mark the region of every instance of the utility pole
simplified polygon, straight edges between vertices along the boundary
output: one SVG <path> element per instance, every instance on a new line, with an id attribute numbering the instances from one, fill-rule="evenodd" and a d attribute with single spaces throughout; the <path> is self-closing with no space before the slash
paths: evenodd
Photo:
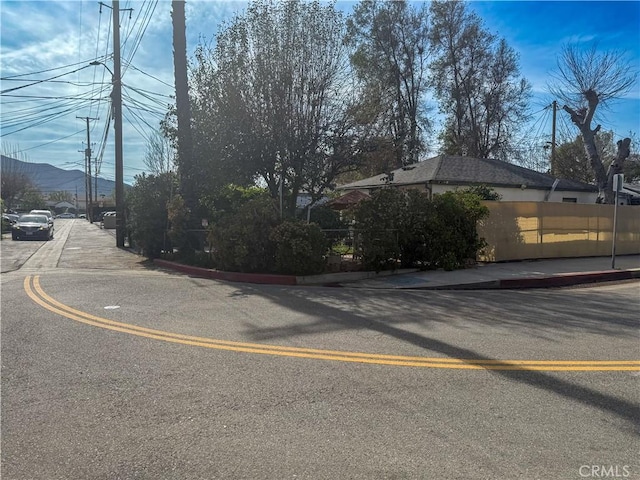
<path id="1" fill-rule="evenodd" d="M 121 82 L 120 30 L 120 15 L 119 0 L 113 0 L 113 21 L 114 61 L 113 98 L 115 130 L 115 177 L 116 185 L 115 189 L 116 217 L 116 245 L 120 248 L 124 248 L 124 238 L 123 177 L 123 152 L 122 129 L 122 105 Z"/>
<path id="2" fill-rule="evenodd" d="M 86 203 L 87 217 L 91 224 L 93 221 L 93 206 L 92 185 L 91 162 L 91 150 L 90 135 L 89 120 L 97 120 L 96 118 L 84 117 L 76 117 L 77 119 L 86 119 L 87 137 L 87 147 L 84 152 L 85 154 L 86 176 L 88 180 L 86 183 L 85 196 L 86 198 L 88 195 L 88 202 Z"/>
<path id="3" fill-rule="evenodd" d="M 129 11 L 130 17 L 133 9 L 129 8 L 121 10 L 119 6 L 119 0 L 113 0 L 112 8 L 100 1 L 99 4 L 112 9 L 113 38 L 114 48 L 114 70 L 112 73 L 112 79 L 113 89 L 111 94 L 112 98 L 115 138 L 115 179 L 116 185 L 115 189 L 116 217 L 116 243 L 117 247 L 124 247 L 125 232 L 124 211 L 123 155 L 122 124 L 122 96 L 121 73 L 120 32 L 120 11 Z M 89 65 L 96 65 L 101 64 L 109 70 L 102 62 L 94 61 Z"/>
<path id="4" fill-rule="evenodd" d="M 552 129 L 551 152 L 551 159 L 550 164 L 551 170 L 551 174 L 554 175 L 556 174 L 556 161 L 555 157 L 556 141 L 556 121 L 557 101 L 554 100 L 552 103 L 552 110 L 553 108 L 552 117 Z"/>

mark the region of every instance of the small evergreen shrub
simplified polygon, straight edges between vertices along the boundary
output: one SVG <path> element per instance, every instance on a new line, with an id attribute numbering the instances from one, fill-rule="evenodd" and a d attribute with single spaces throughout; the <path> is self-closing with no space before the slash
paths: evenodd
<path id="1" fill-rule="evenodd" d="M 327 238 L 317 224 L 286 221 L 272 229 L 270 238 L 275 244 L 275 264 L 276 272 L 283 274 L 308 275 L 322 273 L 325 266 L 325 257 L 328 247 Z"/>
<path id="2" fill-rule="evenodd" d="M 275 244 L 270 238 L 271 229 L 280 223 L 277 207 L 274 199 L 263 197 L 256 197 L 243 204 L 237 211 L 222 218 L 212 227 L 209 236 L 213 250 L 212 254 L 215 265 L 222 270 L 244 272 L 273 272 L 275 267 Z"/>

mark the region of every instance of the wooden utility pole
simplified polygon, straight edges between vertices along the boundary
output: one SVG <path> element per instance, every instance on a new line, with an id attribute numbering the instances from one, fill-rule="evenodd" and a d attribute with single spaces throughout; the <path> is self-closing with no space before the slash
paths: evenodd
<path id="1" fill-rule="evenodd" d="M 551 152 L 550 168 L 552 176 L 556 174 L 556 161 L 555 157 L 556 143 L 556 121 L 557 101 L 554 100 L 552 103 L 552 129 Z"/>
<path id="2" fill-rule="evenodd" d="M 112 101 L 114 112 L 115 148 L 115 178 L 116 184 L 115 188 L 116 218 L 116 243 L 117 247 L 124 248 L 124 207 L 123 196 L 124 192 L 123 181 L 123 151 L 122 128 L 122 104 L 121 81 L 120 27 L 120 15 L 119 0 L 113 0 L 113 5 L 112 9 L 113 17 L 112 21 L 113 27 L 114 61 L 114 67 Z"/>
<path id="3" fill-rule="evenodd" d="M 87 214 L 87 219 L 93 224 L 92 178 L 91 167 L 91 150 L 90 135 L 89 120 L 97 120 L 97 118 L 83 117 L 75 117 L 79 119 L 83 119 L 86 121 L 87 137 L 87 146 L 84 151 L 85 155 L 85 173 L 87 181 L 85 183 L 85 196 L 86 202 L 85 207 Z"/>

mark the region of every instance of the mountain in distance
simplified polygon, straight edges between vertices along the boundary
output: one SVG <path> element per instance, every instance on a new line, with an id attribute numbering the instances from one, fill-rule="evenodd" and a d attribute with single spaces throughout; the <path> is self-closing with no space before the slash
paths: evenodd
<path id="1" fill-rule="evenodd" d="M 66 191 L 73 195 L 77 194 L 79 199 L 85 197 L 85 175 L 84 171 L 78 170 L 64 170 L 49 164 L 41 163 L 26 162 L 2 155 L 0 158 L 0 175 L 3 172 L 12 172 L 25 174 L 42 194 L 48 194 L 60 191 Z M 98 176 L 97 191 L 98 198 L 102 195 L 110 198 L 114 193 L 116 184 L 114 181 L 103 179 Z M 91 178 L 93 195 L 97 195 L 93 191 L 95 187 L 95 177 Z"/>

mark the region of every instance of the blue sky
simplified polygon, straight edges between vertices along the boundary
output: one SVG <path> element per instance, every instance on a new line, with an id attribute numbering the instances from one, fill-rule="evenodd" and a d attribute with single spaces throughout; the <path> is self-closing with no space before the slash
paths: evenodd
<path id="1" fill-rule="evenodd" d="M 83 151 L 86 146 L 86 122 L 75 117 L 98 118 L 90 122 L 91 143 L 95 155 L 105 134 L 111 75 L 102 67 L 87 67 L 88 62 L 111 53 L 111 10 L 95 1 L 10 1 L 0 0 L 0 70 L 2 78 L 0 104 L 0 131 L 3 153 L 21 152 L 19 156 L 33 162 L 48 163 L 66 169 L 84 169 Z M 531 109 L 534 114 L 527 141 L 538 144 L 543 143 L 551 128 L 549 109 L 544 109 L 553 99 L 547 92 L 547 85 L 562 47 L 571 42 L 588 48 L 596 41 L 600 50 L 624 50 L 636 72 L 640 71 L 640 2 L 539 2 L 478 1 L 469 3 L 483 20 L 490 31 L 505 39 L 520 54 L 521 74 L 533 84 L 534 94 Z M 171 3 L 166 0 L 157 2 L 120 0 L 120 9 L 133 8 L 130 20 L 128 12 L 121 12 L 122 58 L 130 67 L 123 67 L 124 101 L 124 177 L 126 183 L 133 183 L 133 177 L 145 170 L 143 159 L 149 136 L 155 130 L 173 91 L 173 64 L 171 38 Z M 245 1 L 187 1 L 187 31 L 189 56 L 201 39 L 207 41 L 213 38 L 219 25 L 247 6 Z M 613 130 L 618 138 L 640 132 L 640 85 L 637 81 L 632 91 L 598 119 L 606 130 Z M 100 177 L 114 180 L 113 127 L 107 132 Z M 566 117 L 560 111 L 558 128 L 575 135 Z M 339 7 L 348 12 L 356 2 L 339 2 Z M 55 80 L 24 86 L 63 74 Z M 113 70 L 111 61 L 106 59 L 106 64 Z"/>

